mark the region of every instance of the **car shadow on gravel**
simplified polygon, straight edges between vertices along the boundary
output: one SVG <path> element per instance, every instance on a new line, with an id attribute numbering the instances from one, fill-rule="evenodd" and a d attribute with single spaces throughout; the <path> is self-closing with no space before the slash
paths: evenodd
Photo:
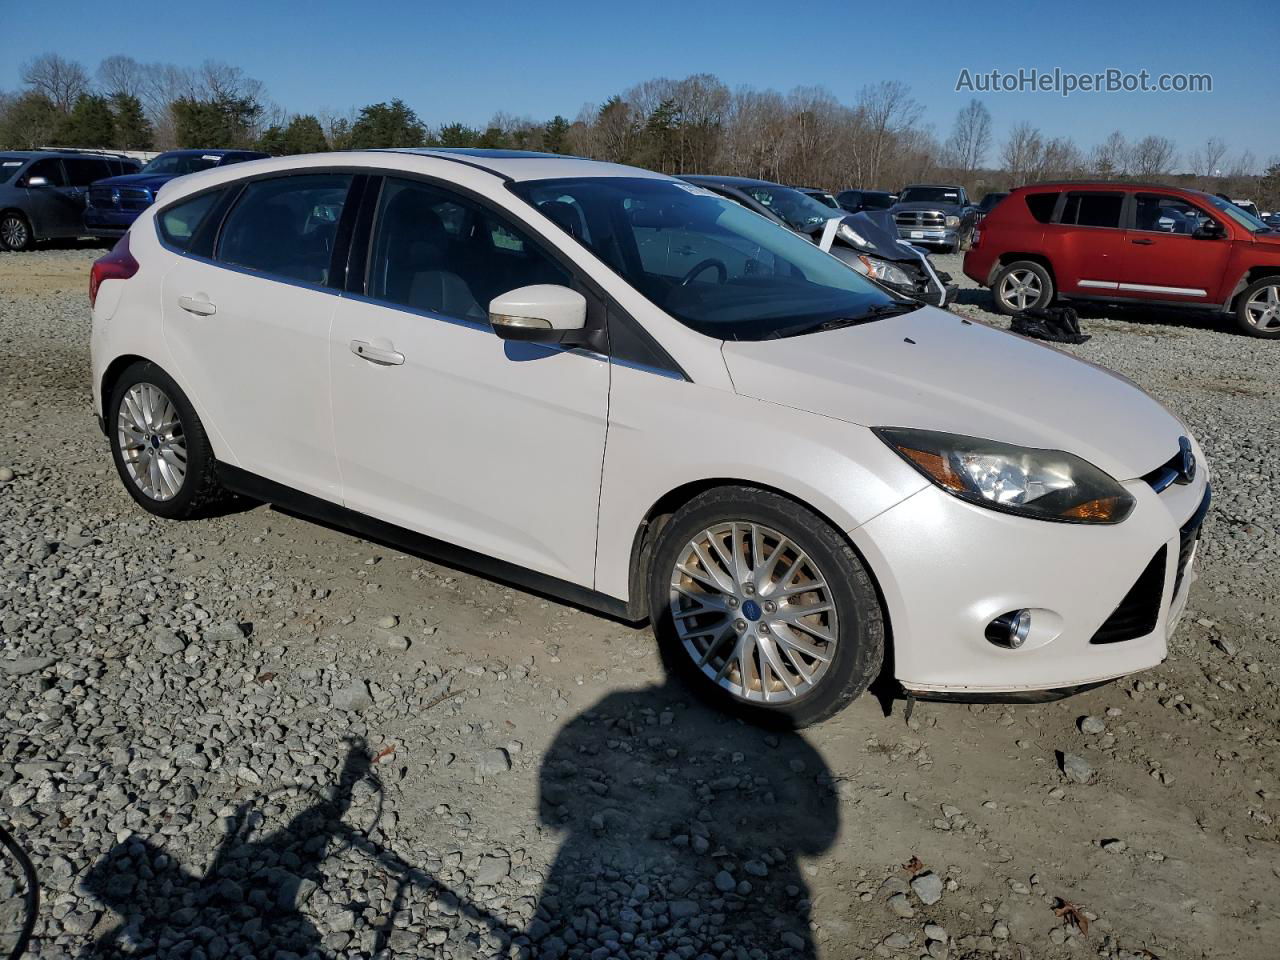
<path id="1" fill-rule="evenodd" d="M 158 844 L 135 836 L 105 854 L 84 876 L 80 888 L 122 920 L 86 947 L 81 958 L 190 955 L 319 958 L 340 954 L 310 916 L 305 903 L 322 886 L 337 907 L 353 913 L 375 955 L 417 942 L 406 926 L 411 904 L 425 896 L 446 903 L 458 940 L 480 935 L 503 946 L 497 955 L 542 960 L 573 956 L 619 956 L 637 948 L 652 956 L 711 954 L 800 960 L 817 956 L 809 924 L 812 900 L 799 858 L 819 856 L 833 844 L 839 830 L 839 810 L 831 773 L 820 755 L 799 733 L 758 730 L 690 699 L 685 687 L 672 683 L 611 693 L 564 724 L 541 761 L 537 817 L 543 828 L 562 837 L 528 926 L 517 925 L 483 907 L 487 888 L 451 889 L 371 838 L 377 835 L 349 824 L 356 788 L 382 793 L 366 743 L 351 742 L 337 783 L 304 797 L 301 807 L 277 830 L 260 832 L 265 813 L 290 809 L 280 790 L 240 804 L 226 822 L 226 833 L 204 868 L 181 862 Z M 328 876 L 344 876 L 336 859 L 351 854 L 372 862 L 395 884 L 391 907 L 370 921 L 363 887 L 335 894 Z"/>

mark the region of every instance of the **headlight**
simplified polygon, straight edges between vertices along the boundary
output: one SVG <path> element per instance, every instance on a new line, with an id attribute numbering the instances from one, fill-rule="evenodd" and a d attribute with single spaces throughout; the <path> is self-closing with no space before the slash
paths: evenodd
<path id="1" fill-rule="evenodd" d="M 957 216 L 952 215 L 945 218 L 945 226 L 948 228 L 955 228 L 959 226 L 960 218 Z"/>
<path id="2" fill-rule="evenodd" d="M 911 276 L 899 267 L 887 261 L 864 255 L 859 255 L 858 260 L 862 266 L 861 272 L 872 278 L 891 285 L 902 286 L 910 288 L 915 286 Z"/>
<path id="3" fill-rule="evenodd" d="M 989 508 L 1050 521 L 1109 524 L 1122 522 L 1133 509 L 1134 500 L 1115 479 L 1081 458 L 1062 451 L 1027 448 L 995 441 L 924 430 L 880 427 L 873 431 L 908 463 L 942 489 L 959 498 Z"/>

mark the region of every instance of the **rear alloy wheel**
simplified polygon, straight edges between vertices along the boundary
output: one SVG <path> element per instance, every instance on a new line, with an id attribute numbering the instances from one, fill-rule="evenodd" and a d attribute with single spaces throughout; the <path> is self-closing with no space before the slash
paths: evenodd
<path id="1" fill-rule="evenodd" d="M 149 362 L 139 362 L 125 370 L 115 384 L 107 408 L 107 421 L 113 457 L 124 485 L 134 500 L 149 512 L 167 519 L 185 519 L 199 515 L 206 507 L 224 497 L 215 475 L 215 460 L 202 424 L 182 391 L 162 369 Z"/>
<path id="2" fill-rule="evenodd" d="M 0 248 L 5 248 L 15 251 L 22 251 L 29 250 L 33 245 L 33 237 L 30 224 L 22 214 L 11 210 L 0 217 Z"/>
<path id="3" fill-rule="evenodd" d="M 1280 276 L 1269 276 L 1254 282 L 1240 296 L 1237 308 L 1237 320 L 1241 328 L 1246 334 L 1262 338 L 1280 338 Z"/>
<path id="4" fill-rule="evenodd" d="M 1031 261 L 1018 261 L 1005 266 L 996 276 L 992 289 L 997 310 L 1006 315 L 1013 315 L 1029 309 L 1040 309 L 1050 305 L 1054 297 L 1053 281 L 1046 269 L 1039 264 Z"/>
<path id="5" fill-rule="evenodd" d="M 868 687 L 883 659 L 883 620 L 878 600 L 864 565 L 842 537 L 814 514 L 776 494 L 745 488 L 727 488 L 703 494 L 678 512 L 661 532 L 656 554 L 651 607 L 668 662 L 686 676 L 702 694 L 758 721 L 795 727 L 810 724 L 834 714 Z"/>

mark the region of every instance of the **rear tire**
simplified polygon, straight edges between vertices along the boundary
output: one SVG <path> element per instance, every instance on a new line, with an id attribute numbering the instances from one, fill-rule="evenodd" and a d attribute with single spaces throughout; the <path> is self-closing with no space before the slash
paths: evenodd
<path id="1" fill-rule="evenodd" d="M 1005 266 L 997 273 L 991 288 L 997 311 L 1009 317 L 1029 309 L 1042 309 L 1051 305 L 1055 298 L 1055 291 L 1052 277 L 1044 266 L 1032 261 L 1016 261 Z"/>
<path id="2" fill-rule="evenodd" d="M 28 251 L 34 246 L 34 236 L 29 222 L 23 214 L 17 211 L 6 211 L 0 218 L 0 248 L 16 251 Z"/>
<path id="3" fill-rule="evenodd" d="M 216 462 L 204 428 L 186 396 L 170 376 L 153 362 L 136 362 L 123 371 L 113 387 L 104 413 L 114 461 L 126 490 L 143 509 L 162 518 L 179 520 L 197 517 L 227 496 L 216 478 Z"/>
<path id="4" fill-rule="evenodd" d="M 1238 325 L 1246 335 L 1267 339 L 1280 338 L 1280 274 L 1261 278 L 1253 283 L 1242 292 L 1237 300 L 1236 317 Z"/>
<path id="5" fill-rule="evenodd" d="M 763 725 L 796 729 L 830 718 L 864 692 L 878 673 L 884 659 L 885 623 L 877 593 L 864 563 L 840 533 L 813 512 L 775 493 L 748 487 L 722 487 L 702 493 L 677 511 L 657 535 L 649 587 L 653 623 L 667 666 L 710 703 Z"/>

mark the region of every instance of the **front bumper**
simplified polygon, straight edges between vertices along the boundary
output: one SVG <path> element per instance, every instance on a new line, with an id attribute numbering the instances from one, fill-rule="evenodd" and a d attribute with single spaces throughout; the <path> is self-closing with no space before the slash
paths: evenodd
<path id="1" fill-rule="evenodd" d="M 957 229 L 951 228 L 936 228 L 912 226 L 897 226 L 899 238 L 915 243 L 942 245 L 955 248 L 959 242 L 959 233 Z"/>
<path id="2" fill-rule="evenodd" d="M 108 208 L 87 207 L 83 216 L 83 227 L 86 234 L 94 236 L 109 237 L 120 237 L 126 232 L 139 215 L 141 211 L 124 211 Z"/>
<path id="3" fill-rule="evenodd" d="M 1195 573 L 1193 557 L 1198 528 L 1185 537 L 1182 528 L 1194 519 L 1209 494 L 1206 470 L 1194 483 L 1157 493 L 1141 479 L 1124 484 L 1137 502 L 1130 517 L 1114 526 L 1051 523 L 993 511 L 961 501 L 931 485 L 849 533 L 879 578 L 893 633 L 894 675 L 903 688 L 920 696 L 951 694 L 974 699 L 1007 699 L 1009 694 L 1043 693 L 1101 683 L 1160 664 L 1167 654 L 1167 640 L 1181 618 Z M 1010 651 L 986 640 L 985 626 L 1003 613 L 1032 609 L 1031 633 L 1023 647 Z M 1150 617 L 1141 634 L 1115 642 L 1101 642 L 1125 611 L 1144 573 Z"/>

